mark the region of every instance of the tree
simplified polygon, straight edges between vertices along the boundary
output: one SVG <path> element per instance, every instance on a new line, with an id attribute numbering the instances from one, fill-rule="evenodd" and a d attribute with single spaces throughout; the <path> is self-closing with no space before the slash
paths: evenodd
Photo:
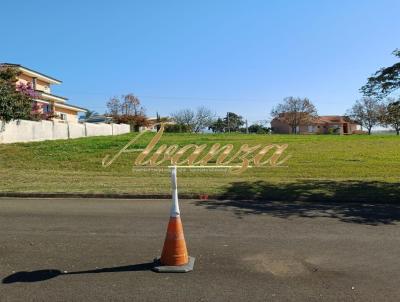
<path id="1" fill-rule="evenodd" d="M 197 133 L 207 128 L 212 125 L 215 119 L 215 115 L 211 110 L 206 108 L 207 107 L 199 107 L 196 112 L 195 119 L 195 123 L 194 132 Z"/>
<path id="2" fill-rule="evenodd" d="M 41 119 L 41 116 L 43 111 L 43 107 L 42 103 L 41 103 L 34 101 L 32 105 L 31 113 L 30 116 L 32 120 L 37 120 L 37 121 Z"/>
<path id="3" fill-rule="evenodd" d="M 367 128 L 369 136 L 371 134 L 371 130 L 374 126 L 379 125 L 382 118 L 382 113 L 384 109 L 382 105 L 377 98 L 368 97 L 364 97 L 360 100 L 357 100 L 353 107 L 349 110 L 347 114 L 350 118 L 358 123 L 363 127 Z"/>
<path id="4" fill-rule="evenodd" d="M 159 131 L 161 127 L 160 122 L 161 124 L 161 118 L 158 112 L 156 114 L 156 119 L 157 127 L 156 125 L 157 131 L 157 132 Z"/>
<path id="5" fill-rule="evenodd" d="M 388 100 L 387 104 L 383 106 L 383 111 L 380 117 L 380 121 L 382 125 L 389 126 L 393 127 L 395 130 L 397 135 L 399 135 L 400 133 L 400 97 L 398 100 L 390 99 Z"/>
<path id="6" fill-rule="evenodd" d="M 195 126 L 195 113 L 193 110 L 189 109 L 183 109 L 181 110 L 171 114 L 172 119 L 174 120 L 176 124 L 185 126 L 192 133 Z"/>
<path id="7" fill-rule="evenodd" d="M 117 117 L 121 112 L 121 102 L 118 97 L 113 97 L 107 102 L 106 107 L 107 107 L 107 111 L 106 113 L 114 117 Z"/>
<path id="8" fill-rule="evenodd" d="M 126 123 L 130 124 L 132 128 L 136 131 L 138 131 L 140 127 L 150 125 L 145 114 L 145 109 L 141 105 L 141 101 L 134 94 L 130 93 L 124 96 L 123 94 L 121 98 L 115 97 L 111 98 L 106 104 L 107 108 L 106 114 L 111 115 L 115 123 Z"/>
<path id="9" fill-rule="evenodd" d="M 191 129 L 186 126 L 182 124 L 168 124 L 166 125 L 165 126 L 165 132 L 178 133 L 184 133 L 191 132 Z"/>
<path id="10" fill-rule="evenodd" d="M 7 67 L 8 68 L 0 68 L 0 119 L 2 123 L 1 129 L 3 129 L 6 123 L 12 120 L 25 119 L 30 118 L 32 107 L 32 98 L 35 96 L 34 91 L 30 85 L 21 84 L 17 85 L 17 77 L 19 73 L 16 69 Z"/>
<path id="11" fill-rule="evenodd" d="M 84 118 L 87 119 L 88 119 L 96 115 L 98 115 L 98 113 L 96 111 L 88 110 L 85 112 Z"/>
<path id="12" fill-rule="evenodd" d="M 210 127 L 213 123 L 215 119 L 214 117 L 214 113 L 210 110 L 204 107 L 200 107 L 195 111 L 188 109 L 184 109 L 171 114 L 173 120 L 179 125 L 183 125 L 184 129 L 188 129 L 192 132 L 198 133 L 202 130 Z"/>
<path id="13" fill-rule="evenodd" d="M 142 115 L 127 115 L 123 114 L 125 115 L 120 115 L 113 120 L 117 123 L 121 123 L 128 124 L 131 126 L 131 131 L 139 131 L 141 126 L 142 127 L 149 126 L 150 123 L 149 122 L 146 116 Z"/>
<path id="14" fill-rule="evenodd" d="M 54 105 L 51 106 L 51 110 L 49 111 L 44 112 L 43 109 L 44 104 L 36 101 L 33 101 L 32 103 L 32 107 L 29 119 L 36 121 L 45 120 L 51 120 L 56 117 L 58 117 L 58 116 L 54 111 Z"/>
<path id="15" fill-rule="evenodd" d="M 143 107 L 142 108 L 140 100 L 133 94 L 131 93 L 123 96 L 123 101 L 121 107 L 122 114 L 127 115 L 139 116 L 143 116 L 145 115 L 145 111 Z"/>
<path id="16" fill-rule="evenodd" d="M 242 128 L 241 128 L 245 123 L 242 116 L 232 112 L 227 112 L 225 117 L 223 118 L 218 117 L 215 121 L 215 118 L 213 122 L 209 127 L 209 130 L 211 130 L 216 133 L 229 132 L 238 132 L 242 130 Z"/>
<path id="17" fill-rule="evenodd" d="M 224 121 L 220 117 L 212 123 L 209 127 L 208 129 L 213 131 L 215 133 L 221 133 L 225 131 L 226 125 Z"/>
<path id="18" fill-rule="evenodd" d="M 400 61 L 391 66 L 379 69 L 373 76 L 369 77 L 367 83 L 359 90 L 366 96 L 370 96 L 381 97 L 386 96 L 395 90 L 400 88 Z M 396 49 L 392 54 L 400 59 L 400 50 Z"/>
<path id="19" fill-rule="evenodd" d="M 292 97 L 288 97 L 284 99 L 283 103 L 279 104 L 271 111 L 271 115 L 276 118 L 280 118 L 284 120 L 292 129 L 292 133 L 296 134 L 299 126 L 308 124 L 318 117 L 316 108 L 312 102 L 307 98 Z"/>
<path id="20" fill-rule="evenodd" d="M 227 112 L 227 113 L 224 119 L 224 122 L 226 126 L 225 131 L 231 132 L 237 132 L 241 129 L 239 128 L 245 124 L 245 123 L 242 116 L 232 112 Z"/>
<path id="21" fill-rule="evenodd" d="M 253 124 L 247 128 L 249 133 L 264 134 L 268 134 L 271 130 L 271 128 L 264 126 L 266 125 L 255 123 L 257 124 Z"/>

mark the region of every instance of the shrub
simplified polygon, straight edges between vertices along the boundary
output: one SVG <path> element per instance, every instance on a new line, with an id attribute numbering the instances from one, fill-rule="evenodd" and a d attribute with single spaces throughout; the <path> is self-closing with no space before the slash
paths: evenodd
<path id="1" fill-rule="evenodd" d="M 191 128 L 189 126 L 181 124 L 168 124 L 166 125 L 165 126 L 165 132 L 176 133 L 184 133 L 191 132 Z"/>

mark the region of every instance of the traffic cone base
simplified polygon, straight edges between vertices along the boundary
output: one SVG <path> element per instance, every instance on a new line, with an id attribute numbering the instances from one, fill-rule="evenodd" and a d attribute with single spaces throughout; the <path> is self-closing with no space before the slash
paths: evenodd
<path id="1" fill-rule="evenodd" d="M 187 249 L 184 236 L 182 224 L 180 217 L 170 217 L 164 244 L 161 256 L 159 259 L 155 259 L 155 265 L 154 270 L 158 272 L 188 272 L 193 270 L 195 258 L 188 256 Z"/>
<path id="2" fill-rule="evenodd" d="M 188 263 L 184 265 L 174 266 L 161 265 L 160 258 L 158 258 L 154 259 L 154 264 L 153 271 L 161 273 L 186 273 L 192 271 L 193 271 L 195 259 L 194 257 L 188 256 Z"/>

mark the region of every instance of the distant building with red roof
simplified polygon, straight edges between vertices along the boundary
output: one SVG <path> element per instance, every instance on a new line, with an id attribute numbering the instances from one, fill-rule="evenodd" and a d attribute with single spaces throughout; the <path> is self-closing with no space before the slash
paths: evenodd
<path id="1" fill-rule="evenodd" d="M 344 116 L 320 116 L 313 119 L 306 124 L 302 124 L 297 127 L 297 134 L 350 134 L 361 133 L 360 126 L 357 122 L 353 121 L 348 118 Z M 278 117 L 274 118 L 271 122 L 271 128 L 274 133 L 287 134 L 292 134 L 292 127 L 288 123 L 284 113 Z"/>

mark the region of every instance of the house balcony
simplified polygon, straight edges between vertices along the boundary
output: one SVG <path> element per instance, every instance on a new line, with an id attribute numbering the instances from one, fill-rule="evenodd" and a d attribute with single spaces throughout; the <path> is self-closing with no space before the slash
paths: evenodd
<path id="1" fill-rule="evenodd" d="M 64 103 L 68 100 L 67 98 L 59 96 L 52 94 L 39 90 L 35 90 L 35 91 L 37 94 L 37 98 L 41 100 L 44 100 L 49 102 Z"/>

